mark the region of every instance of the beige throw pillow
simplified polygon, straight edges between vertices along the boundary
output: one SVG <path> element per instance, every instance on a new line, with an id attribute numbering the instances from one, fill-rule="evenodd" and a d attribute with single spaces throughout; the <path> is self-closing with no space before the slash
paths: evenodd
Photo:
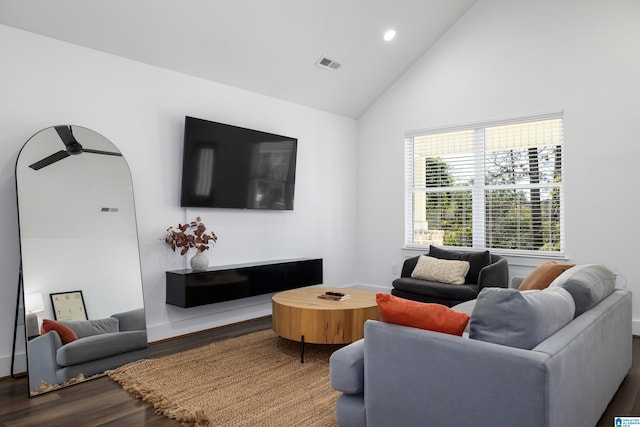
<path id="1" fill-rule="evenodd" d="M 470 267 L 469 261 L 447 260 L 439 259 L 423 255 L 419 259 L 411 275 L 412 278 L 444 283 L 461 285 L 465 283 L 465 277 Z"/>

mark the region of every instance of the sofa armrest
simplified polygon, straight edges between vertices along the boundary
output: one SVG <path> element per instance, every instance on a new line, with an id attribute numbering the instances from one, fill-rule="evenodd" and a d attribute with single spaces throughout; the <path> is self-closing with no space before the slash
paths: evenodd
<path id="1" fill-rule="evenodd" d="M 427 419 L 430 425 L 450 425 L 453 419 L 456 425 L 512 426 L 516 419 L 519 426 L 537 427 L 545 424 L 545 401 L 548 397 L 546 370 L 545 363 L 550 357 L 540 352 L 520 349 L 434 332 L 369 320 L 365 325 L 365 386 L 364 390 L 367 426 L 397 425 L 399 419 L 403 425 L 423 425 Z M 527 390 L 525 399 L 522 395 L 522 390 Z"/>
<path id="2" fill-rule="evenodd" d="M 420 256 L 413 256 L 415 257 L 408 258 L 403 262 L 403 266 L 401 272 L 401 277 L 411 277 L 411 275 L 417 264 L 418 260 Z"/>
<path id="3" fill-rule="evenodd" d="M 364 339 L 362 339 L 342 348 L 334 352 L 330 358 L 330 379 L 332 387 L 337 390 L 347 394 L 358 394 L 363 392 L 364 388 Z"/>
<path id="4" fill-rule="evenodd" d="M 56 352 L 63 345 L 59 336 L 56 331 L 50 331 L 45 334 L 38 336 L 27 342 L 28 362 L 29 390 L 33 391 L 42 385 L 42 381 L 51 384 L 58 384 L 56 373 L 58 369 L 56 361 Z"/>
<path id="5" fill-rule="evenodd" d="M 496 287 L 507 288 L 509 284 L 509 272 L 508 261 L 504 258 L 500 258 L 495 262 L 481 269 L 478 278 L 478 293 L 485 287 Z"/>
<path id="6" fill-rule="evenodd" d="M 146 324 L 145 313 L 144 308 L 139 308 L 125 312 L 113 314 L 111 317 L 117 318 L 119 321 L 119 331 L 127 331 L 146 330 Z"/>
<path id="7" fill-rule="evenodd" d="M 632 294 L 628 290 L 616 289 L 612 294 L 534 348 L 533 350 L 553 355 L 547 364 L 550 388 L 549 407 L 551 425 L 566 426 L 583 426 L 596 425 L 622 382 L 632 366 L 633 341 L 632 328 Z"/>

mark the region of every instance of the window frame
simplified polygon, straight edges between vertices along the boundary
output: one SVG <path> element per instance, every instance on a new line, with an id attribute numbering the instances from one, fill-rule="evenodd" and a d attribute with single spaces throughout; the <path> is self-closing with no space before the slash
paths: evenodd
<path id="1" fill-rule="evenodd" d="M 474 133 L 473 141 L 475 177 L 473 185 L 467 188 L 459 187 L 448 187 L 452 190 L 459 190 L 470 191 L 472 195 L 472 246 L 451 246 L 452 249 L 469 250 L 488 250 L 506 255 L 551 258 L 565 258 L 565 223 L 564 182 L 565 178 L 564 129 L 564 111 L 501 120 L 487 121 L 448 126 L 407 131 L 404 136 L 405 198 L 405 224 L 404 249 L 421 250 L 428 248 L 428 244 L 414 244 L 414 195 L 416 191 L 414 184 L 414 138 L 463 131 L 470 131 Z M 484 182 L 486 163 L 484 141 L 484 132 L 486 128 L 531 123 L 559 119 L 560 159 L 560 172 L 561 180 L 557 183 L 538 183 L 503 185 L 491 185 Z M 485 247 L 486 238 L 485 197 L 487 191 L 508 188 L 525 189 L 537 188 L 541 190 L 552 188 L 559 190 L 559 250 L 534 250 L 497 248 Z M 478 132 L 482 134 L 478 148 L 476 139 Z"/>

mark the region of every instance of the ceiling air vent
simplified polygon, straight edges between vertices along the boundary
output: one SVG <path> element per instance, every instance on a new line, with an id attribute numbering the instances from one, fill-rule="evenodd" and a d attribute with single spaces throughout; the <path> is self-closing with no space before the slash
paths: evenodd
<path id="1" fill-rule="evenodd" d="M 328 69 L 334 71 L 341 67 L 341 64 L 325 56 L 322 56 L 316 63 L 317 66 L 323 68 Z"/>

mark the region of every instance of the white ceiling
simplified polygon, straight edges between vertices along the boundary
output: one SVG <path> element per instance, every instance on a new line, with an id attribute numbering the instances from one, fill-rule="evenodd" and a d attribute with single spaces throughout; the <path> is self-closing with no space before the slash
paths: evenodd
<path id="1" fill-rule="evenodd" d="M 118 0 L 98 1 L 76 0 L 0 0 L 0 23 L 112 54 L 349 117 L 357 118 L 460 16 L 473 4 L 475 0 L 160 0 Z M 342 67 L 337 72 L 319 68 L 314 63 L 323 55 L 341 63 Z M 397 37 L 389 43 L 382 41 L 383 32 L 390 28 L 397 30 Z"/>

